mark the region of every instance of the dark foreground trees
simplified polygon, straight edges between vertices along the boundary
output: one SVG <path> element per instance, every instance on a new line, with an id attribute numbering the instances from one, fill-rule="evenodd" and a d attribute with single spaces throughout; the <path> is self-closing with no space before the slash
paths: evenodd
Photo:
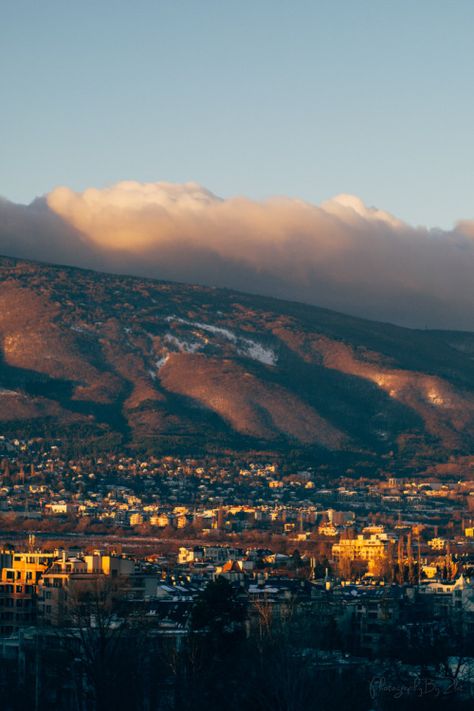
<path id="1" fill-rule="evenodd" d="M 373 662 L 346 656 L 340 651 L 339 632 L 309 608 L 289 602 L 284 606 L 275 605 L 271 598 L 250 605 L 244 592 L 220 578 L 205 589 L 186 615 L 180 617 L 181 625 L 170 624 L 176 603 L 165 604 L 160 614 L 150 614 L 150 607 L 129 601 L 123 588 L 119 591 L 112 582 L 100 582 L 96 588 L 82 591 L 73 602 L 69 628 L 36 630 L 24 643 L 18 657 L 0 663 L 0 711 L 51 711 L 172 711 L 329 711 L 397 711 L 448 708 L 455 710 L 469 708 L 472 702 L 456 692 L 455 684 L 440 684 L 427 666 L 413 675 L 414 666 L 408 667 L 393 660 Z"/>
<path id="2" fill-rule="evenodd" d="M 311 645 L 311 634 L 306 616 L 298 614 L 297 609 L 290 604 L 277 613 L 271 610 L 271 602 L 261 604 L 254 610 L 248 610 L 237 592 L 226 580 L 218 579 L 215 583 L 211 583 L 197 602 L 192 615 L 192 627 L 181 649 L 177 666 L 175 708 L 187 711 L 200 711 L 225 708 L 231 711 L 246 709 L 253 711 L 286 711 L 365 710 L 369 708 L 368 684 L 363 672 L 354 667 L 345 669 L 336 664 L 321 664 Z"/>

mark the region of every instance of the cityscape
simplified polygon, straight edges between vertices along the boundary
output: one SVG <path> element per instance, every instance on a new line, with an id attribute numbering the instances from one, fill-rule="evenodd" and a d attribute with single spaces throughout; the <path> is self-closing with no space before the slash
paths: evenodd
<path id="1" fill-rule="evenodd" d="M 386 709 L 402 696 L 405 709 L 422 702 L 471 704 L 473 686 L 474 574 L 474 458 L 466 458 L 462 470 L 450 463 L 425 477 L 375 479 L 343 475 L 336 480 L 314 467 L 299 469 L 274 461 L 246 461 L 239 457 L 191 459 L 167 456 L 142 459 L 111 454 L 68 460 L 61 455 L 61 442 L 1 438 L 0 530 L 4 541 L 0 555 L 0 642 L 2 696 L 12 709 L 33 704 L 39 709 L 54 703 L 65 709 L 127 707 L 139 700 L 144 708 L 200 708 L 218 703 L 219 679 L 238 688 L 240 675 L 251 673 L 245 663 L 264 665 L 270 689 L 264 705 L 259 706 L 259 691 L 250 684 L 227 699 L 230 707 L 270 708 L 289 701 L 294 691 L 288 679 L 272 677 L 279 664 L 297 664 L 299 693 L 310 695 L 320 708 L 329 708 L 340 691 L 339 707 Z M 101 665 L 111 665 L 115 654 L 139 678 L 133 692 L 120 686 L 121 665 L 97 677 Z M 128 657 L 138 644 L 140 660 Z"/>
<path id="2" fill-rule="evenodd" d="M 474 707 L 474 92 L 473 1 L 261 0 L 16 1 L 0 2 L 0 711 L 471 711 Z"/>

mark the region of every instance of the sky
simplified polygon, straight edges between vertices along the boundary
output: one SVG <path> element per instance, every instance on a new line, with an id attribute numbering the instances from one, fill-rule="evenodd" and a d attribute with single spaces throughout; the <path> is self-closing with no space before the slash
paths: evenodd
<path id="1" fill-rule="evenodd" d="M 474 329 L 474 41 L 474 3 L 470 0 L 403 0 L 173 0 L 83 0 L 69 3 L 62 0 L 0 0 L 0 254 L 112 271 L 226 287 L 302 301 L 348 313 L 411 327 Z"/>
<path id="2" fill-rule="evenodd" d="M 358 1 L 278 0 L 145 0 L 125 1 L 4 0 L 1 4 L 0 41 L 0 195 L 14 203 L 26 203 L 63 185 L 80 192 L 90 187 L 105 188 L 122 181 L 186 183 L 195 182 L 225 199 L 240 196 L 259 201 L 275 196 L 294 197 L 317 205 L 341 193 L 359 196 L 365 204 L 385 210 L 411 225 L 451 229 L 459 219 L 474 219 L 474 93 L 471 86 L 474 73 L 474 4 L 469 0 L 448 3 L 438 0 Z"/>

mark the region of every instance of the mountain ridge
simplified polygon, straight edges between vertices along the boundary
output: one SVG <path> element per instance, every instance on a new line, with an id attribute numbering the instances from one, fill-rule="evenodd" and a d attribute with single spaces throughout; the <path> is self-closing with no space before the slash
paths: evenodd
<path id="1" fill-rule="evenodd" d="M 112 274 L 0 256 L 0 432 L 24 431 L 32 435 L 58 435 L 100 447 L 116 446 L 189 452 L 234 449 L 302 450 L 314 457 L 400 458 L 415 465 L 471 453 L 474 443 L 474 333 L 451 331 L 422 331 L 363 319 L 296 302 L 211 287 Z"/>

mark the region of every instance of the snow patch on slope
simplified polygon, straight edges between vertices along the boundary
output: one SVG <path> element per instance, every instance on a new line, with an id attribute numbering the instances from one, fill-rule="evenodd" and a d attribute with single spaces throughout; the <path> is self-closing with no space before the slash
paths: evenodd
<path id="1" fill-rule="evenodd" d="M 181 318 L 179 317 L 169 316 L 165 318 L 169 322 L 173 321 L 198 328 L 207 332 L 222 336 L 228 340 L 235 343 L 237 340 L 237 336 L 231 331 L 227 329 L 200 322 L 196 322 Z"/>
<path id="2" fill-rule="evenodd" d="M 181 339 L 171 334 L 165 334 L 165 340 L 169 343 L 176 347 L 181 352 L 190 353 L 194 353 L 198 351 L 201 347 L 201 343 L 192 342 L 188 342 Z"/>
<path id="3" fill-rule="evenodd" d="M 156 370 L 159 371 L 165 364 L 169 358 L 169 353 L 166 353 L 165 355 L 157 360 L 156 359 L 155 366 Z"/>
<path id="4" fill-rule="evenodd" d="M 242 355 L 249 357 L 266 365 L 275 366 L 277 361 L 276 355 L 272 349 L 266 348 L 260 344 L 246 339 L 242 339 L 246 346 L 245 350 L 241 350 Z"/>
<path id="5" fill-rule="evenodd" d="M 235 333 L 228 329 L 200 322 L 187 320 L 180 317 L 169 316 L 165 318 L 169 322 L 174 322 L 193 327 L 205 332 L 220 336 L 237 346 L 237 350 L 240 355 L 247 357 L 266 365 L 275 366 L 277 362 L 277 357 L 274 351 L 258 342 L 248 338 L 237 336 Z M 190 344 L 175 337 L 168 334 L 165 338 L 169 343 L 182 344 L 183 352 L 195 352 L 200 348 L 200 344 L 194 343 Z"/>

